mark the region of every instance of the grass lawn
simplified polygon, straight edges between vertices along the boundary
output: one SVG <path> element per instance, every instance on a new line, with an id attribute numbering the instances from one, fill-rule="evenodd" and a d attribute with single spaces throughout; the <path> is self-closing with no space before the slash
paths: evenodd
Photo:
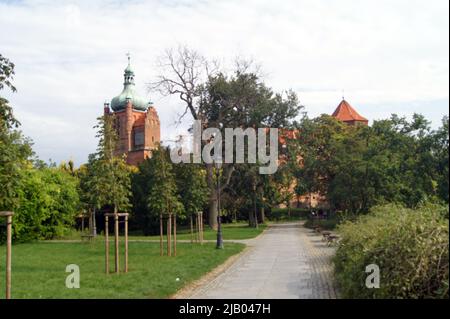
<path id="1" fill-rule="evenodd" d="M 224 240 L 233 240 L 248 239 L 253 238 L 257 236 L 262 233 L 266 226 L 265 224 L 259 225 L 258 229 L 253 228 L 248 226 L 248 223 L 236 223 L 232 224 L 222 224 L 222 235 Z M 177 240 L 190 240 L 191 238 L 190 228 L 181 228 L 177 230 Z M 217 232 L 206 225 L 204 225 L 204 240 L 216 240 L 217 236 Z M 132 236 L 133 239 L 158 239 L 159 241 L 159 236 Z"/>
<path id="2" fill-rule="evenodd" d="M 227 243 L 224 250 L 217 250 L 213 243 L 197 244 L 178 244 L 177 257 L 159 256 L 159 243 L 129 242 L 129 273 L 117 275 L 113 273 L 108 275 L 104 274 L 104 243 L 101 239 L 92 242 L 80 243 L 68 243 L 42 242 L 14 245 L 12 252 L 12 298 L 166 298 L 188 283 L 200 277 L 223 262 L 229 257 L 239 252 L 245 247 L 243 244 Z M 65 280 L 68 275 L 65 271 L 67 264 L 77 264 L 80 268 L 80 289 L 69 289 L 65 287 Z M 4 279 L 5 251 L 4 244 L 0 249 L 0 278 Z M 4 280 L 0 280 L 0 299 L 4 297 Z M 113 271 L 113 243 L 112 242 L 110 262 Z M 121 243 L 121 263 L 123 263 L 123 243 Z"/>
<path id="3" fill-rule="evenodd" d="M 262 233 L 266 229 L 267 225 L 263 224 L 259 225 L 258 229 L 253 228 L 248 226 L 248 223 L 240 222 L 241 223 L 222 224 L 222 232 L 224 240 L 233 240 L 250 239 L 255 237 Z M 177 240 L 190 240 L 191 238 L 190 228 L 185 226 L 186 227 L 177 227 Z M 136 239 L 137 240 L 159 240 L 159 235 L 149 236 L 144 236 L 139 233 L 130 232 L 130 240 Z M 217 232 L 209 227 L 208 225 L 204 225 L 204 240 L 216 240 L 217 236 Z M 59 239 L 66 240 L 81 240 L 81 232 L 74 232 L 70 234 Z M 165 227 L 163 231 L 166 231 Z M 112 235 L 110 232 L 110 236 Z"/>

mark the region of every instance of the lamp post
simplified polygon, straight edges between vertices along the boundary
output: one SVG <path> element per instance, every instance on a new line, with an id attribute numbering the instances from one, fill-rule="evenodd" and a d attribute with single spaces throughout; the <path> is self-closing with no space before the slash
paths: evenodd
<path id="1" fill-rule="evenodd" d="M 221 203 L 220 199 L 221 194 L 220 183 L 220 170 L 222 166 L 222 163 L 221 158 L 214 160 L 214 163 L 216 170 L 217 192 L 216 190 L 217 196 L 217 208 L 218 212 L 217 217 L 218 226 L 217 237 L 216 248 L 219 249 L 224 249 L 222 233 L 221 220 Z"/>

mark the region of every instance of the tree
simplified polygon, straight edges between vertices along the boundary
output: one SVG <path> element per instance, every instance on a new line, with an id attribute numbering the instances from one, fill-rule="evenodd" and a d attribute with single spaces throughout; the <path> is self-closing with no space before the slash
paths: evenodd
<path id="1" fill-rule="evenodd" d="M 77 189 L 78 183 L 77 179 L 68 173 L 56 168 L 50 168 L 46 167 L 37 169 L 30 167 L 21 171 L 21 180 L 16 190 L 18 203 L 15 207 L 15 212 L 13 228 L 13 234 L 16 241 L 26 241 L 38 239 L 51 239 L 62 235 L 73 226 L 77 214 L 79 210 L 79 197 Z"/>
<path id="2" fill-rule="evenodd" d="M 153 151 L 152 158 L 147 160 L 151 164 L 150 171 L 150 178 L 152 182 L 149 186 L 148 192 L 146 195 L 147 205 L 153 215 L 159 216 L 160 220 L 160 228 L 161 248 L 162 250 L 162 220 L 164 215 L 168 218 L 167 229 L 168 242 L 167 249 L 167 254 L 171 256 L 171 238 L 172 228 L 171 221 L 173 216 L 175 217 L 174 228 L 175 226 L 174 233 L 176 237 L 176 214 L 183 214 L 184 209 L 183 205 L 177 192 L 178 191 L 174 174 L 172 164 L 169 158 L 168 150 L 161 147 Z M 175 237 L 174 243 L 175 255 L 176 253 L 176 239 Z"/>
<path id="3" fill-rule="evenodd" d="M 127 210 L 130 208 L 131 184 L 130 178 L 131 168 L 127 166 L 125 159 L 114 155 L 117 141 L 117 133 L 114 127 L 114 115 L 108 114 L 98 118 L 98 124 L 94 127 L 98 129 L 97 136 L 99 140 L 97 151 L 95 154 L 90 156 L 90 160 L 87 166 L 89 179 L 86 183 L 88 192 L 90 192 L 90 202 L 100 208 L 104 206 L 111 205 L 115 214 L 119 211 Z"/>
<path id="4" fill-rule="evenodd" d="M 0 96 L 0 189 L 0 210 L 13 210 L 17 205 L 17 188 L 19 187 L 21 178 L 21 170 L 25 169 L 29 164 L 29 159 L 33 154 L 31 147 L 31 141 L 23 136 L 21 132 L 17 129 L 21 123 L 14 117 L 12 108 L 7 100 Z M 0 54 L 0 91 L 7 87 L 13 92 L 16 92 L 16 88 L 12 85 L 12 81 L 14 73 L 14 64 Z"/>
<path id="5" fill-rule="evenodd" d="M 442 126 L 431 134 L 431 155 L 433 159 L 434 165 L 434 170 L 436 173 L 435 179 L 437 186 L 437 193 L 440 199 L 447 203 L 449 202 L 449 119 L 446 115 L 442 120 Z"/>
<path id="6" fill-rule="evenodd" d="M 372 126 L 352 126 L 346 125 L 326 115 L 311 120 L 307 118 L 303 119 L 298 128 L 301 136 L 291 145 L 298 153 L 302 161 L 297 170 L 297 183 L 303 191 L 307 189 L 325 194 L 332 208 L 357 213 L 365 213 L 372 207 L 386 202 L 403 204 L 408 207 L 415 207 L 425 201 L 439 199 L 449 202 L 443 190 L 448 188 L 448 119 L 444 119 L 442 127 L 432 132 L 427 121 L 422 115 L 414 114 L 410 122 L 393 114 L 390 119 L 375 121 Z"/>
<path id="7" fill-rule="evenodd" d="M 150 87 L 164 95 L 177 95 L 184 104 L 184 110 L 180 119 L 190 112 L 193 120 L 200 120 L 202 124 L 202 129 L 211 128 L 216 128 L 222 131 L 227 128 L 287 127 L 289 123 L 298 113 L 301 107 L 295 93 L 290 91 L 284 95 L 275 93 L 263 83 L 255 70 L 251 70 L 252 64 L 248 62 L 238 61 L 233 72 L 229 75 L 220 70 L 217 63 L 209 61 L 197 52 L 184 47 L 179 47 L 178 50 L 167 50 L 160 62 L 162 73 Z M 214 169 L 212 164 L 205 164 L 206 172 L 206 179 L 209 189 L 209 223 L 212 228 L 217 228 L 217 191 L 213 173 Z M 222 169 L 221 192 L 227 187 L 236 166 L 232 164 L 224 164 Z"/>
<path id="8" fill-rule="evenodd" d="M 185 213 L 190 217 L 191 233 L 193 233 L 193 217 L 200 211 L 202 211 L 208 199 L 208 194 L 209 190 L 205 180 L 205 171 L 197 164 L 187 164 L 182 163 L 175 165 L 173 165 L 179 196 L 183 205 Z"/>

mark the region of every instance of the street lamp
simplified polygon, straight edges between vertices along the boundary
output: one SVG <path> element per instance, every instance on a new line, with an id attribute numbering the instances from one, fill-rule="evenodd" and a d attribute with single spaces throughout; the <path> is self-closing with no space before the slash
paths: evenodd
<path id="1" fill-rule="evenodd" d="M 219 249 L 224 249 L 222 233 L 221 220 L 221 203 L 220 198 L 221 194 L 220 183 L 220 170 L 222 166 L 222 159 L 220 158 L 216 158 L 214 162 L 214 163 L 216 170 L 215 170 L 217 185 L 217 208 L 218 212 L 217 217 L 218 226 L 217 237 L 216 248 Z"/>

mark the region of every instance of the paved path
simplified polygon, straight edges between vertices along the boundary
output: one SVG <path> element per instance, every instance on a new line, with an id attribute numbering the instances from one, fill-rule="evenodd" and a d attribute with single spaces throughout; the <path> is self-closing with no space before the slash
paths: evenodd
<path id="1" fill-rule="evenodd" d="M 187 297 L 192 298 L 236 298 L 240 299 L 263 298 L 285 298 L 289 299 L 306 298 L 320 299 L 325 298 L 336 298 L 336 294 L 332 279 L 332 267 L 329 260 L 335 251 L 322 242 L 320 236 L 305 228 L 299 223 L 287 223 L 285 224 L 275 224 L 271 226 L 260 236 L 255 239 L 247 241 L 249 248 L 226 270 L 206 284 L 196 288 L 194 293 Z"/>

